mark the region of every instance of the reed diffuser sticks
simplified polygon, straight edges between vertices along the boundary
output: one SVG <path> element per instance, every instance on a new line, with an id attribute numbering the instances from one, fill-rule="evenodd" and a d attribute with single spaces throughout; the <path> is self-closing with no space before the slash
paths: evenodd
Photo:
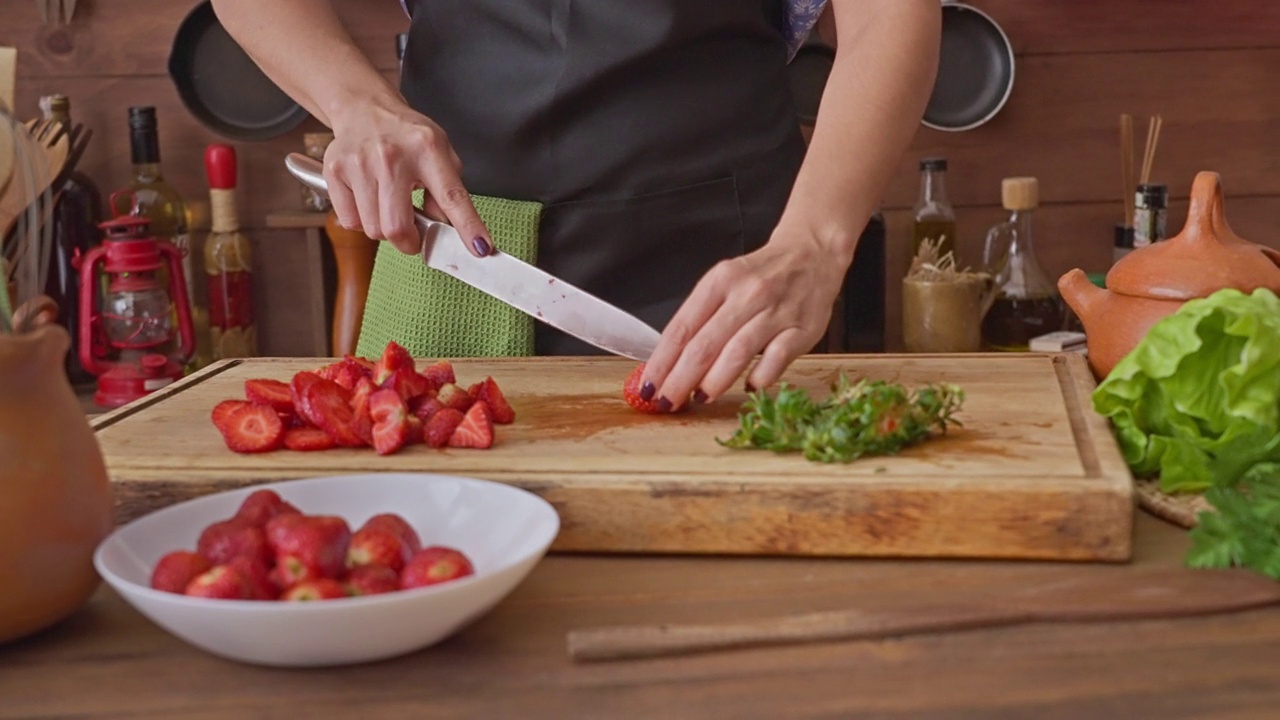
<path id="1" fill-rule="evenodd" d="M 1126 112 L 1120 116 L 1120 143 L 1122 194 L 1125 227 L 1133 227 L 1135 212 L 1135 191 L 1137 185 L 1149 183 L 1163 121 L 1162 116 L 1158 114 L 1149 118 L 1147 136 L 1139 175 L 1135 178 L 1133 117 Z"/>

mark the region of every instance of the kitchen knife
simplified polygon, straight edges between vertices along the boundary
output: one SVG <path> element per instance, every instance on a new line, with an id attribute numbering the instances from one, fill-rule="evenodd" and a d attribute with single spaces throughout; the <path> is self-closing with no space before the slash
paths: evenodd
<path id="1" fill-rule="evenodd" d="M 448 224 L 432 220 L 415 210 L 414 218 L 423 241 L 421 256 L 427 266 L 447 274 L 547 324 L 604 350 L 638 361 L 647 361 L 657 344 L 660 333 L 634 316 L 564 281 L 514 257 L 497 250 L 488 256 L 479 259 L 466 250 L 456 229 Z M 290 173 L 310 188 L 327 195 L 327 184 L 320 161 L 298 153 L 291 153 L 284 162 Z"/>

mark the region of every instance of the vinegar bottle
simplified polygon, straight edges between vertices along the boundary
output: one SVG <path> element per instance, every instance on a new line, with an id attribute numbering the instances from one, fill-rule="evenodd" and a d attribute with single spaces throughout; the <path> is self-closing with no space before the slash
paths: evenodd
<path id="1" fill-rule="evenodd" d="M 1038 206 L 1038 181 L 1032 177 L 1005 178 L 1002 184 L 1002 200 L 1004 208 L 1010 212 L 1009 220 L 992 227 L 986 238 L 984 264 L 996 283 L 997 297 L 984 319 L 982 333 L 984 344 L 991 350 L 1026 351 L 1032 338 L 1063 329 L 1065 321 L 1064 305 L 1055 285 L 1036 259 L 1032 228 L 1033 213 Z"/>
<path id="2" fill-rule="evenodd" d="M 204 263 L 208 301 L 210 334 L 213 360 L 257 356 L 256 333 L 252 299 L 252 265 L 250 242 L 240 231 L 235 200 L 236 176 L 236 153 L 229 145 L 214 144 L 206 148 L 205 161 L 210 191 L 211 232 L 204 246 Z"/>

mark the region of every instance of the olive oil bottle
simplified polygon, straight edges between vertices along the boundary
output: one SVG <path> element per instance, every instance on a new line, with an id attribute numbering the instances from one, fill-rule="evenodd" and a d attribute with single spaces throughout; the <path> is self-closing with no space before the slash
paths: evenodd
<path id="1" fill-rule="evenodd" d="M 1032 216 L 1038 205 L 1038 181 L 1031 177 L 1005 178 L 1002 184 L 1002 200 L 1004 208 L 1010 212 L 1009 220 L 992 227 L 987 236 L 983 263 L 995 280 L 997 297 L 984 319 L 982 333 L 984 345 L 990 350 L 1009 351 L 1026 351 L 1032 338 L 1063 329 L 1066 317 L 1064 305 L 1055 285 L 1036 259 L 1032 231 Z"/>
<path id="2" fill-rule="evenodd" d="M 913 209 L 913 230 L 912 249 L 913 255 L 919 251 L 922 242 L 927 238 L 940 242 L 939 251 L 941 257 L 955 248 L 956 224 L 954 210 L 948 200 L 945 181 L 947 166 L 947 160 L 943 158 L 924 158 L 919 165 L 921 176 L 919 198 Z"/>

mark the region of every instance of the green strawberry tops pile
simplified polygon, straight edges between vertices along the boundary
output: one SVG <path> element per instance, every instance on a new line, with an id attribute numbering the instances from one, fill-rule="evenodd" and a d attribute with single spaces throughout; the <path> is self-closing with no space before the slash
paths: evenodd
<path id="1" fill-rule="evenodd" d="M 1111 420 L 1123 454 L 1135 476 L 1159 479 L 1161 490 L 1169 494 L 1202 493 L 1215 510 L 1199 514 L 1186 563 L 1194 567 L 1248 567 L 1280 581 L 1280 298 L 1265 288 L 1249 293 L 1228 289 L 1185 303 L 1178 312 L 1158 322 L 1097 388 L 1092 397 L 1094 409 Z"/>

